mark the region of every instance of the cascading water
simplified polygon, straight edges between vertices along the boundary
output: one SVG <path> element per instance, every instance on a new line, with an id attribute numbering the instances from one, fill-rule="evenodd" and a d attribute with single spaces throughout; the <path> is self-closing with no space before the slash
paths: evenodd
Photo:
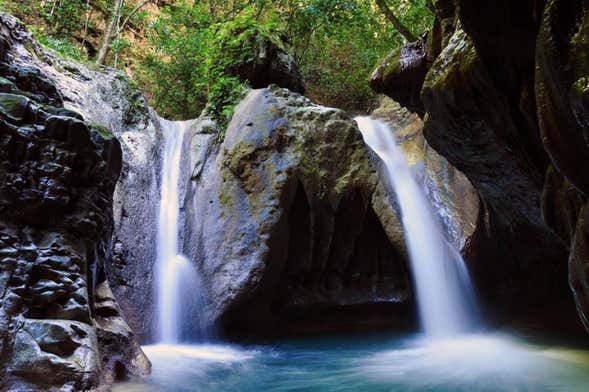
<path id="1" fill-rule="evenodd" d="M 401 211 L 417 295 L 419 310 L 424 329 L 427 335 L 436 337 L 456 335 L 472 328 L 475 319 L 474 296 L 468 272 L 461 256 L 445 239 L 440 223 L 436 218 L 422 188 L 418 184 L 412 174 L 403 154 L 397 146 L 391 129 L 386 123 L 366 117 L 357 117 L 357 121 L 365 142 L 384 162 L 398 201 Z"/>
<path id="2" fill-rule="evenodd" d="M 491 390 L 570 391 L 585 391 L 589 380 L 589 352 L 574 351 L 522 344 L 516 339 L 497 334 L 463 334 L 454 337 L 472 323 L 474 309 L 468 308 L 473 296 L 467 272 L 458 251 L 448 245 L 423 191 L 413 177 L 387 125 L 360 117 L 359 122 L 366 141 L 385 162 L 401 207 L 423 321 L 428 336 L 363 336 L 356 338 L 300 339 L 243 346 L 205 343 L 197 344 L 176 344 L 190 327 L 190 321 L 198 317 L 199 303 L 192 309 L 186 304 L 198 297 L 200 279 L 193 267 L 179 252 L 179 229 L 183 216 L 179 214 L 179 200 L 190 197 L 190 192 L 183 196 L 189 173 L 181 152 L 186 124 L 163 122 L 165 145 L 158 247 L 158 273 L 161 344 L 142 347 L 153 364 L 152 375 L 141 379 L 132 379 L 115 386 L 114 390 L 122 392 L 152 390 L 253 391 L 320 390 L 357 391 L 487 391 Z"/>
<path id="3" fill-rule="evenodd" d="M 174 122 L 160 119 L 160 123 L 164 136 L 165 143 L 163 154 L 161 193 L 157 238 L 157 259 L 156 264 L 158 324 L 159 339 L 161 343 L 172 344 L 179 342 L 182 323 L 181 317 L 182 301 L 182 287 L 186 287 L 185 284 L 195 280 L 195 270 L 186 257 L 179 252 L 179 227 L 181 163 L 184 138 L 186 131 L 190 126 L 190 122 Z"/>

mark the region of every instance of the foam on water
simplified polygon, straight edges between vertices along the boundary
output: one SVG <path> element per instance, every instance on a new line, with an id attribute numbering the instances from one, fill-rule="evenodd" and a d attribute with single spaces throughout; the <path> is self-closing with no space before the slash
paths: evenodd
<path id="1" fill-rule="evenodd" d="M 474 334 L 448 339 L 419 339 L 407 342 L 404 348 L 381 352 L 366 358 L 362 361 L 361 371 L 370 379 L 404 385 L 408 387 L 426 390 L 440 388 L 462 390 L 467 386 L 472 390 L 562 390 L 579 391 L 583 389 L 576 380 L 583 379 L 586 383 L 587 377 L 580 377 L 580 369 L 588 370 L 589 356 L 586 351 L 576 351 L 530 345 L 508 336 L 488 334 Z"/>
<path id="2" fill-rule="evenodd" d="M 242 361 L 250 359 L 254 356 L 254 352 L 250 352 L 238 349 L 231 346 L 223 345 L 206 344 L 200 345 L 182 345 L 159 344 L 155 345 L 142 346 L 143 351 L 151 358 L 158 361 L 170 359 L 177 360 L 182 358 L 187 359 L 208 361 L 223 362 L 228 363 L 238 361 Z"/>
<path id="3" fill-rule="evenodd" d="M 457 338 L 435 339 L 419 336 L 361 336 L 338 338 L 284 340 L 270 344 L 251 346 L 223 345 L 166 345 L 144 346 L 145 351 L 153 363 L 152 376 L 116 385 L 114 391 L 199 391 L 254 392 L 262 391 L 285 392 L 299 391 L 314 392 L 385 392 L 398 391 L 459 392 L 532 391 L 537 392 L 560 391 L 584 392 L 589 384 L 589 354 L 585 351 L 527 344 L 512 337 L 499 334 L 472 334 Z"/>

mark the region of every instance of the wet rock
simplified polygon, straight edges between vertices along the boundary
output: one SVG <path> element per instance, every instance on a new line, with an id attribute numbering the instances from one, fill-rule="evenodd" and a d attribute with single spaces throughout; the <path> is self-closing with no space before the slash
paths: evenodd
<path id="1" fill-rule="evenodd" d="M 536 61 L 537 65 L 536 78 L 536 96 L 540 129 L 544 145 L 551 158 L 554 165 L 567 179 L 587 196 L 589 192 L 589 174 L 585 168 L 589 158 L 589 90 L 588 86 L 589 76 L 589 9 L 580 2 L 553 0 L 547 2 L 540 28 L 537 43 Z"/>
<path id="2" fill-rule="evenodd" d="M 267 89 L 254 90 L 239 106 L 222 143 L 207 160 L 197 180 L 193 198 L 189 198 L 185 210 L 191 211 L 191 228 L 185 241 L 185 252 L 198 263 L 209 293 L 206 319 L 219 323 L 229 335 L 242 335 L 357 327 L 362 324 L 405 326 L 413 322 L 411 284 L 407 269 L 399 220 L 390 203 L 381 199 L 389 197 L 381 184 L 378 193 L 379 178 L 354 121 L 342 111 L 315 105 L 300 95 L 273 86 Z"/>
<path id="3" fill-rule="evenodd" d="M 379 107 L 372 113 L 373 117 L 387 122 L 393 131 L 398 142 L 414 174 L 422 183 L 448 238 L 459 251 L 468 252 L 466 248 L 476 228 L 480 206 L 478 194 L 466 176 L 455 168 L 443 157 L 438 154 L 426 141 L 423 132 L 424 123 L 419 116 L 410 112 L 392 99 L 383 98 Z M 386 177 L 386 173 L 382 172 L 380 177 Z"/>
<path id="4" fill-rule="evenodd" d="M 550 228 L 555 231 L 568 247 L 574 235 L 576 227 L 578 215 L 584 202 L 582 194 L 561 174 L 557 170 L 550 166 L 547 172 L 542 197 L 542 209 L 543 219 Z"/>
<path id="5" fill-rule="evenodd" d="M 96 299 L 95 308 L 95 321 L 97 337 L 100 346 L 101 364 L 102 371 L 108 383 L 126 379 L 132 376 L 147 376 L 151 369 L 151 365 L 147 357 L 142 351 L 136 340 L 135 335 L 123 317 L 121 309 L 110 288 L 108 282 L 104 281 L 96 288 L 95 295 Z M 125 346 L 125 350 L 120 349 Z"/>
<path id="6" fill-rule="evenodd" d="M 26 97 L 19 95 L 3 93 L 0 93 L 0 107 L 1 113 L 5 116 L 10 117 L 11 120 L 16 121 L 22 121 L 24 115 L 27 111 L 29 101 Z"/>
<path id="7" fill-rule="evenodd" d="M 424 133 L 429 145 L 465 175 L 481 196 L 481 207 L 476 230 L 470 241 L 468 255 L 483 302 L 495 314 L 508 315 L 552 311 L 572 314 L 567 264 L 568 242 L 573 235 L 579 206 L 585 201 L 586 173 L 583 169 L 587 158 L 585 77 L 587 69 L 585 59 L 587 35 L 586 22 L 587 7 L 579 2 L 556 1 L 484 2 L 476 0 L 437 1 L 435 24 L 427 39 L 424 54 L 428 70 L 421 89 L 421 99 L 426 113 Z M 415 78 L 398 73 L 390 85 L 410 84 Z M 401 103 L 413 107 L 414 103 L 405 98 Z M 551 163 L 556 170 L 547 170 Z"/>
<path id="8" fill-rule="evenodd" d="M 96 387 L 100 382 L 100 365 L 98 357 L 96 336 L 92 328 L 87 324 L 61 320 L 28 320 L 16 333 L 14 339 L 14 353 L 6 370 L 9 375 L 6 379 L 14 390 L 48 390 L 52 389 L 69 390 L 88 390 Z"/>
<path id="9" fill-rule="evenodd" d="M 0 71 L 16 88 L 11 87 L 11 93 L 0 93 L 0 351 L 2 390 L 91 390 L 106 387 L 111 380 L 111 368 L 102 364 L 118 356 L 123 359 L 119 367 L 130 374 L 144 374 L 149 364 L 138 359 L 144 357 L 130 331 L 115 348 L 107 345 L 99 321 L 99 293 L 106 280 L 105 267 L 110 256 L 113 222 L 112 197 L 121 168 L 121 149 L 118 140 L 104 128 L 88 122 L 81 115 L 63 107 L 57 84 L 43 69 L 48 63 L 36 64 L 37 58 L 25 46 L 43 53 L 20 23 L 5 15 L 0 15 L 0 36 L 4 44 Z M 119 323 L 124 323 L 119 313 Z"/>
<path id="10" fill-rule="evenodd" d="M 128 322 L 142 341 L 148 341 L 152 334 L 151 327 L 153 323 L 152 272 L 155 259 L 157 208 L 159 197 L 158 174 L 160 170 L 159 153 L 162 144 L 157 116 L 149 107 L 145 98 L 129 78 L 122 72 L 104 67 L 94 68 L 58 57 L 43 50 L 15 20 L 4 15 L 0 19 L 11 35 L 6 39 L 13 51 L 6 53 L 9 60 L 0 65 L 0 74 L 24 96 L 44 104 L 39 106 L 39 111 L 46 120 L 45 126 L 54 139 L 91 149 L 97 138 L 109 140 L 116 138 L 119 142 L 108 142 L 100 154 L 106 156 L 106 168 L 90 168 L 79 175 L 87 182 L 95 173 L 96 169 L 105 170 L 111 175 L 120 175 L 113 197 L 114 207 L 113 257 L 107 259 L 106 274 L 121 305 Z M 27 196 L 34 202 L 42 193 L 47 200 L 38 208 L 41 212 L 51 210 L 44 207 L 51 201 L 57 207 L 67 205 L 69 199 L 77 197 L 68 193 L 68 187 L 60 183 L 60 179 L 73 178 L 74 173 L 48 162 L 41 170 L 48 176 L 42 183 L 51 188 L 51 192 L 36 192 Z M 99 230 L 102 224 L 90 217 L 73 221 L 77 232 L 89 233 Z M 70 302 L 62 306 L 61 312 L 79 315 L 79 308 Z M 56 149 L 53 162 L 62 159 L 60 151 Z M 14 178 L 16 188 L 27 178 Z M 28 43 L 24 46 L 14 36 L 22 37 Z M 39 222 L 46 218 L 43 213 L 39 213 Z M 21 90 L 35 87 L 31 92 Z"/>
<path id="11" fill-rule="evenodd" d="M 570 272 L 570 284 L 575 296 L 576 305 L 585 328 L 589 330 L 589 278 L 588 274 L 589 254 L 589 204 L 587 204 L 580 210 L 575 233 L 572 239 L 570 256 L 569 260 Z"/>
<path id="12" fill-rule="evenodd" d="M 370 85 L 373 90 L 378 93 L 385 94 L 392 98 L 401 102 L 409 109 L 418 113 L 423 113 L 423 106 L 420 97 L 421 88 L 428 70 L 428 66 L 424 38 L 412 43 L 404 46 L 388 54 L 377 67 L 373 72 L 370 79 Z"/>

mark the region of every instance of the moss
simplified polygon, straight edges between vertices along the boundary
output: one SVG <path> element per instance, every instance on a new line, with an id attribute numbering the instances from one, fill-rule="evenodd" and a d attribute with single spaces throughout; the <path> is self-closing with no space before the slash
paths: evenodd
<path id="1" fill-rule="evenodd" d="M 380 80 L 384 81 L 391 75 L 396 71 L 399 65 L 399 57 L 401 48 L 397 48 L 388 54 L 378 63 L 377 67 L 373 70 L 372 74 L 376 74 Z"/>
<path id="2" fill-rule="evenodd" d="M 110 140 L 115 138 L 114 134 L 106 127 L 102 125 L 92 122 L 88 125 L 90 125 L 91 129 L 99 134 L 103 139 Z"/>
<path id="3" fill-rule="evenodd" d="M 143 95 L 138 86 L 137 82 L 133 81 L 129 76 L 122 72 L 116 72 L 112 86 L 113 90 L 117 91 L 116 97 L 121 97 L 123 116 L 123 121 L 127 124 L 135 124 L 148 116 L 147 103 Z"/>
<path id="4" fill-rule="evenodd" d="M 580 78 L 573 84 L 572 89 L 571 89 L 573 94 L 580 95 L 585 95 L 589 93 L 589 77 L 585 76 Z"/>
<path id="5" fill-rule="evenodd" d="M 219 200 L 222 205 L 228 209 L 231 209 L 232 205 L 232 199 L 228 192 L 225 190 L 221 190 L 220 194 L 219 195 Z"/>
<path id="6" fill-rule="evenodd" d="M 586 73 L 589 68 L 589 13 L 585 13 L 583 20 L 579 25 L 578 30 L 571 38 L 571 46 L 570 50 L 571 56 L 571 64 L 576 72 L 577 77 L 581 76 Z"/>
<path id="7" fill-rule="evenodd" d="M 385 61 L 383 65 L 384 67 L 382 76 L 385 78 L 394 73 L 397 71 L 400 63 L 400 56 L 401 48 L 398 48 L 389 55 Z"/>

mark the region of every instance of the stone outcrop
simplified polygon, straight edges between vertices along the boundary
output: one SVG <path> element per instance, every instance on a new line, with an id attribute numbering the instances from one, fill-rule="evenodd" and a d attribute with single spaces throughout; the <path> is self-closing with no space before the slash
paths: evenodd
<path id="1" fill-rule="evenodd" d="M 469 253 L 470 241 L 474 234 L 478 224 L 480 204 L 479 195 L 467 178 L 434 150 L 426 141 L 423 133 L 424 123 L 418 115 L 410 112 L 400 104 L 384 96 L 379 107 L 372 113 L 372 117 L 385 121 L 394 131 L 395 137 L 416 177 L 423 183 L 426 194 L 434 207 L 435 212 L 441 221 L 448 240 L 453 243 L 454 247 L 464 253 Z M 386 177 L 386 173 L 380 173 L 381 178 Z"/>
<path id="2" fill-rule="evenodd" d="M 142 352 L 125 321 L 107 283 L 106 266 L 111 256 L 113 225 L 113 194 L 122 164 L 121 144 L 108 129 L 85 120 L 83 116 L 65 107 L 62 92 L 51 75 L 35 64 L 38 55 L 46 55 L 42 63 L 49 64 L 54 60 L 42 51 L 19 22 L 5 14 L 0 17 L 0 200 L 0 390 L 38 390 L 42 389 L 87 390 L 102 388 L 117 378 L 149 373 L 149 362 Z"/>
<path id="3" fill-rule="evenodd" d="M 33 86 L 36 96 L 58 96 L 64 107 L 75 111 L 99 128 L 106 128 L 116 136 L 120 143 L 122 152 L 122 167 L 113 198 L 115 222 L 113 237 L 113 255 L 108 261 L 108 278 L 129 324 L 141 341 L 148 341 L 152 335 L 154 304 L 152 284 L 152 274 L 156 250 L 157 207 L 159 200 L 160 149 L 162 145 L 158 117 L 150 108 L 136 85 L 122 72 L 105 67 L 89 66 L 55 56 L 38 45 L 26 31 L 19 29 L 14 19 L 4 16 L 2 20 L 8 33 L 21 37 L 11 46 L 14 53 L 13 60 L 5 65 L 22 85 Z M 43 74 L 42 78 L 27 77 L 28 73 Z"/>
<path id="4" fill-rule="evenodd" d="M 371 74 L 370 81 L 370 85 L 373 90 L 378 93 L 385 94 L 394 99 L 401 102 L 411 110 L 421 114 L 423 111 L 423 106 L 421 102 L 420 95 L 421 88 L 428 70 L 428 64 L 425 49 L 426 47 L 425 40 L 422 39 L 402 47 L 393 51 L 387 55 Z"/>
<path id="5" fill-rule="evenodd" d="M 192 226 L 185 240 L 185 252 L 197 262 L 209 291 L 206 319 L 219 324 L 228 335 L 268 334 L 299 331 L 339 329 L 388 324 L 407 326 L 414 321 L 411 283 L 407 267 L 401 226 L 384 187 L 354 121 L 342 111 L 315 105 L 300 95 L 273 86 L 267 89 L 253 90 L 238 107 L 221 145 L 213 146 L 211 154 L 195 179 L 193 193 L 184 209 L 191 212 Z"/>
<path id="6" fill-rule="evenodd" d="M 261 33 L 252 34 L 247 31 L 243 32 L 236 31 L 234 34 L 243 42 L 243 46 L 249 48 L 250 53 L 246 56 L 244 56 L 244 60 L 232 65 L 228 69 L 228 73 L 238 77 L 242 80 L 248 81 L 251 86 L 256 89 L 267 87 L 273 83 L 279 86 L 301 94 L 305 94 L 306 86 L 305 81 L 295 61 L 286 51 L 283 46 L 284 44 L 277 38 L 266 36 Z M 224 49 L 229 52 L 235 51 L 232 47 Z"/>
<path id="7" fill-rule="evenodd" d="M 476 0 L 439 0 L 436 4 L 436 23 L 429 35 L 424 52 L 428 69 L 421 88 L 421 104 L 426 112 L 424 134 L 430 145 L 467 176 L 481 195 L 483 206 L 471 253 L 477 282 L 486 303 L 503 316 L 515 313 L 571 314 L 570 283 L 583 319 L 587 318 L 585 278 L 581 271 L 583 263 L 583 220 L 577 221 L 581 206 L 586 202 L 588 177 L 585 168 L 588 156 L 586 80 L 587 76 L 588 4 L 584 1 L 537 0 L 487 2 Z M 413 75 L 400 72 L 395 77 L 414 81 Z M 416 106 L 412 100 L 404 100 L 403 105 Z"/>

